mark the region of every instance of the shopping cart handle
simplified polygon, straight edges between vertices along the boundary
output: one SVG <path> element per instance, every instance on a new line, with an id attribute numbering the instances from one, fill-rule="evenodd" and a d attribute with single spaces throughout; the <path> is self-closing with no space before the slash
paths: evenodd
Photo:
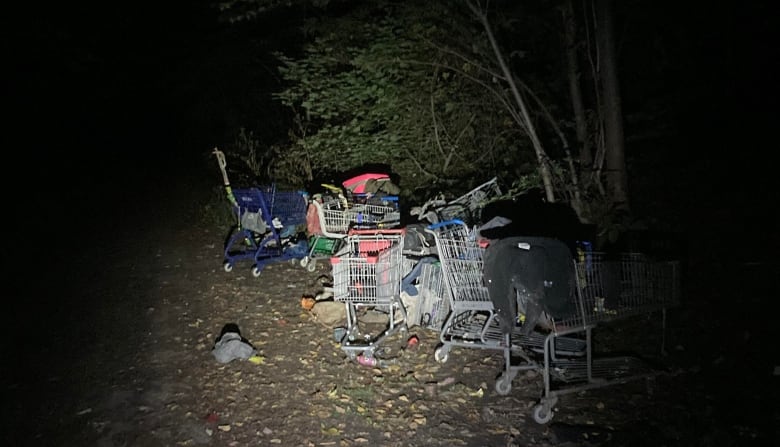
<path id="1" fill-rule="evenodd" d="M 462 221 L 458 219 L 452 219 L 454 220 L 450 220 L 432 224 L 427 227 L 428 229 L 433 230 L 437 229 L 444 226 L 456 224 L 454 225 L 464 225 L 466 224 Z"/>
<path id="2" fill-rule="evenodd" d="M 405 227 L 400 229 L 351 229 L 348 231 L 348 235 L 399 235 L 405 235 L 406 231 Z"/>

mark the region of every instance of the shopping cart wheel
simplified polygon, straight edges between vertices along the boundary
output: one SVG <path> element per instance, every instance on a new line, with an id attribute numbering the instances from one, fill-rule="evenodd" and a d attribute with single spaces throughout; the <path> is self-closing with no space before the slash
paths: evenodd
<path id="1" fill-rule="evenodd" d="M 448 359 L 449 348 L 445 346 L 440 346 L 435 349 L 434 354 L 434 358 L 436 362 L 441 363 L 446 363 Z"/>
<path id="2" fill-rule="evenodd" d="M 255 277 L 259 277 L 262 271 L 262 268 L 258 266 L 254 266 L 251 271 L 253 276 Z"/>
<path id="3" fill-rule="evenodd" d="M 532 414 L 534 421 L 540 424 L 545 424 L 549 422 L 553 419 L 554 413 L 551 408 L 547 405 L 543 404 L 537 404 L 533 409 Z"/>
<path id="4" fill-rule="evenodd" d="M 301 258 L 299 262 L 301 267 L 306 268 L 309 263 L 310 259 L 308 256 L 304 256 L 306 257 Z"/>
<path id="5" fill-rule="evenodd" d="M 230 272 L 233 270 L 233 266 L 230 262 L 226 262 L 223 266 L 223 267 L 226 272 Z"/>
<path id="6" fill-rule="evenodd" d="M 512 383 L 513 377 L 504 373 L 498 379 L 495 384 L 495 389 L 497 393 L 502 396 L 508 395 L 512 388 Z"/>
<path id="7" fill-rule="evenodd" d="M 314 272 L 316 269 L 316 261 L 312 259 L 308 264 L 305 269 L 309 272 Z"/>

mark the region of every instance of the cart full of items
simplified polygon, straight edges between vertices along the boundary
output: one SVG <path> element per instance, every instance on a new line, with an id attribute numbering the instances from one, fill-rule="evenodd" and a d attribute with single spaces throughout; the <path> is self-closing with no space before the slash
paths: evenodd
<path id="1" fill-rule="evenodd" d="M 490 180 L 476 187 L 470 191 L 454 199 L 448 200 L 441 195 L 430 199 L 421 206 L 415 207 L 410 211 L 412 216 L 416 216 L 419 220 L 434 224 L 442 221 L 459 220 L 471 225 L 477 224 L 482 221 L 482 210 L 487 203 L 501 196 L 502 192 L 497 182 L 497 178 L 495 177 Z"/>
<path id="2" fill-rule="evenodd" d="M 638 253 L 621 254 L 614 260 L 601 253 L 579 249 L 575 257 L 568 245 L 555 238 L 515 236 L 492 240 L 481 238 L 479 229 L 456 220 L 429 225 L 428 231 L 434 235 L 439 258 L 450 293 L 450 313 L 440 332 L 440 343 L 433 356 L 438 362 L 446 362 L 453 348 L 479 349 L 503 352 L 504 370 L 495 384 L 496 393 L 508 395 L 518 371 L 533 370 L 540 372 L 544 385 L 544 394 L 533 410 L 533 419 L 540 424 L 550 422 L 560 395 L 651 376 L 659 373 L 636 357 L 614 357 L 596 358 L 593 352 L 591 331 L 599 324 L 632 316 L 662 312 L 662 322 L 666 309 L 676 304 L 679 298 L 679 267 L 676 262 L 655 262 Z"/>
<path id="3" fill-rule="evenodd" d="M 315 271 L 318 260 L 329 259 L 337 253 L 344 245 L 345 239 L 350 229 L 390 229 L 400 226 L 400 209 L 397 194 L 398 190 L 386 174 L 364 174 L 342 182 L 343 188 L 328 184 L 321 185 L 325 192 L 314 194 L 309 202 L 306 219 L 309 238 L 309 251 L 300 261 L 301 266 L 310 271 Z M 383 190 L 388 190 L 394 194 L 389 194 Z"/>
<path id="4" fill-rule="evenodd" d="M 344 333 L 338 337 L 342 348 L 349 358 L 364 364 L 377 364 L 377 355 L 384 340 L 395 333 L 406 329 L 406 315 L 404 306 L 400 299 L 404 229 L 377 230 L 363 229 L 352 229 L 347 235 L 344 248 L 335 256 L 331 257 L 334 301 L 343 302 L 346 308 L 346 327 Z M 381 323 L 373 322 L 374 330 L 361 322 L 362 311 L 369 311 L 382 316 Z"/>
<path id="5" fill-rule="evenodd" d="M 247 260 L 252 262 L 252 274 L 257 278 L 266 264 L 288 260 L 296 261 L 307 254 L 306 239 L 299 236 L 299 230 L 306 222 L 306 210 L 307 198 L 304 193 L 297 191 L 278 191 L 275 185 L 231 190 L 235 201 L 234 210 L 236 221 L 224 249 L 224 270 L 231 273 L 237 261 Z"/>
<path id="6" fill-rule="evenodd" d="M 451 312 L 451 290 L 445 278 L 444 267 L 437 254 L 436 240 L 425 230 L 427 223 L 411 224 L 400 230 L 395 229 L 401 221 L 396 197 L 386 193 L 395 193 L 387 176 L 382 174 L 366 174 L 343 182 L 346 191 L 330 186 L 330 199 L 323 195 L 314 197 L 312 206 L 317 212 L 324 237 L 337 237 L 340 242 L 331 258 L 334 300 L 344 302 L 347 310 L 346 326 L 343 332 L 337 331 L 337 338 L 348 357 L 364 364 L 381 365 L 384 348 L 382 344 L 392 335 L 417 325 L 436 332 L 440 331 Z M 480 208 L 490 199 L 500 194 L 495 178 L 460 197 L 449 202 L 439 198 L 428 201 L 426 213 L 447 213 L 471 218 L 479 215 Z M 363 313 L 380 310 L 385 316 L 381 325 L 373 331 L 365 331 L 360 321 Z M 438 220 L 442 214 L 435 214 Z"/>

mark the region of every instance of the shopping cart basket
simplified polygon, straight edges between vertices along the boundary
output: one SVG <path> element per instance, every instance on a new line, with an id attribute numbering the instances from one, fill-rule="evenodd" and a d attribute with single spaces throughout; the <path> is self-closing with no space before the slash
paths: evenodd
<path id="1" fill-rule="evenodd" d="M 453 220 L 430 225 L 427 230 L 434 235 L 442 272 L 450 300 L 450 310 L 440 332 L 440 343 L 434 351 L 435 360 L 442 363 L 447 361 L 452 348 L 480 349 L 501 352 L 504 357 L 504 377 L 509 378 L 509 385 L 519 371 L 540 369 L 540 363 L 527 353 L 543 354 L 545 347 L 545 337 L 537 332 L 523 331 L 520 324 L 509 333 L 502 331 L 495 307 L 484 281 L 483 270 L 484 266 L 483 257 L 485 250 L 478 243 L 475 229 L 471 229 L 463 221 Z M 583 341 L 561 336 L 551 344 L 551 355 L 564 357 L 584 355 L 585 347 Z M 507 383 L 497 383 L 497 388 Z"/>
<path id="2" fill-rule="evenodd" d="M 655 376 L 663 372 L 636 356 L 595 356 L 592 347 L 592 330 L 599 325 L 642 315 L 660 314 L 661 338 L 661 353 L 665 348 L 665 332 L 666 310 L 678 304 L 680 296 L 680 278 L 679 261 L 654 261 L 641 253 L 622 253 L 614 261 L 602 253 L 589 253 L 575 261 L 577 292 L 574 298 L 577 312 L 569 317 L 554 321 L 553 328 L 544 338 L 544 355 L 540 370 L 544 381 L 544 393 L 539 404 L 534 407 L 532 415 L 537 423 L 547 423 L 552 419 L 559 396 L 591 389 Z M 558 339 L 573 335 L 583 337 L 587 347 L 585 356 L 577 359 L 556 357 L 551 349 Z M 509 393 L 512 377 L 504 376 L 498 380 L 496 389 L 501 394 Z"/>
<path id="3" fill-rule="evenodd" d="M 343 242 L 350 229 L 387 229 L 397 227 L 400 223 L 400 215 L 394 202 L 358 203 L 353 203 L 343 196 L 325 195 L 312 199 L 309 204 L 309 211 L 317 221 L 316 230 L 309 228 L 309 253 L 300 260 L 300 265 L 310 271 L 314 271 L 318 260 L 331 257 L 343 247 Z"/>
<path id="4" fill-rule="evenodd" d="M 443 277 L 441 264 L 436 258 L 426 257 L 413 262 L 402 282 L 403 290 L 402 299 L 405 305 L 409 327 L 417 325 L 437 332 L 441 330 L 450 310 L 450 292 Z"/>
<path id="5" fill-rule="evenodd" d="M 383 340 L 397 331 L 405 328 L 406 315 L 400 297 L 402 263 L 403 229 L 395 230 L 350 230 L 345 241 L 345 249 L 337 256 L 331 258 L 333 277 L 334 301 L 344 302 L 346 307 L 346 334 L 341 341 L 341 347 L 352 360 L 359 354 L 371 358 Z M 364 333 L 360 327 L 359 314 L 361 308 L 386 312 L 388 321 L 384 329 L 377 334 Z"/>
<path id="6" fill-rule="evenodd" d="M 305 224 L 306 198 L 302 193 L 291 191 L 278 191 L 274 185 L 261 188 L 236 189 L 232 191 L 236 201 L 234 209 L 237 220 L 225 245 L 224 254 L 224 271 L 231 272 L 238 261 L 253 260 L 252 275 L 258 277 L 266 264 L 283 260 L 298 259 L 306 255 L 305 241 L 298 241 L 298 227 Z M 303 249 L 299 248 L 303 244 Z"/>
<path id="7" fill-rule="evenodd" d="M 412 215 L 418 216 L 420 220 L 425 220 L 431 223 L 435 223 L 454 220 L 459 220 L 472 225 L 480 223 L 482 218 L 481 214 L 484 207 L 488 202 L 500 196 L 501 192 L 497 182 L 497 178 L 494 178 L 480 185 L 463 195 L 455 199 L 447 201 L 443 198 L 436 198 L 428 200 L 423 206 L 412 210 Z"/>

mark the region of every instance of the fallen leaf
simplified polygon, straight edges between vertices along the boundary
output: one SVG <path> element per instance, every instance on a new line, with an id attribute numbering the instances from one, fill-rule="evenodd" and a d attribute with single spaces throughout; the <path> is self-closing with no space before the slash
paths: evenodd
<path id="1" fill-rule="evenodd" d="M 484 393 L 484 390 L 481 388 L 477 389 L 479 390 L 473 392 L 469 392 L 469 396 L 474 397 L 483 397 Z"/>
<path id="2" fill-rule="evenodd" d="M 256 356 L 249 357 L 248 360 L 250 362 L 257 365 L 260 365 L 265 363 L 265 358 L 264 356 L 254 355 Z"/>

